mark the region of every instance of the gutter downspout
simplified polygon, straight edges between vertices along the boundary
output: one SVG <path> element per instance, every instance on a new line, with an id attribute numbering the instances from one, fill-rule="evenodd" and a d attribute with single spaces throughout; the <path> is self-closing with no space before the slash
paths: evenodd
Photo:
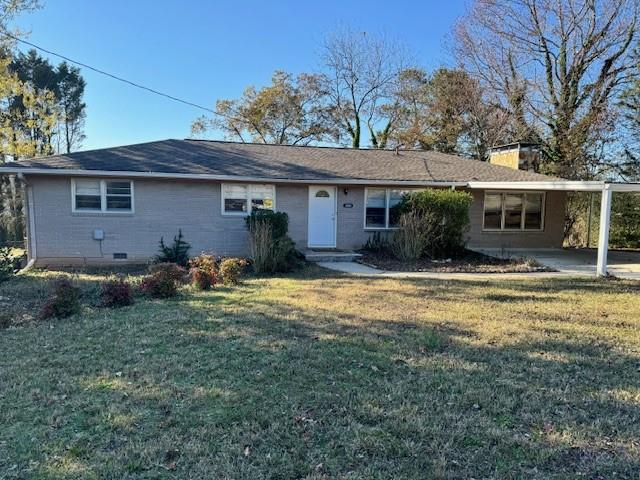
<path id="1" fill-rule="evenodd" d="M 37 261 L 36 235 L 34 203 L 33 188 L 26 179 L 23 173 L 21 172 L 17 176 L 24 184 L 24 186 L 26 193 L 25 199 L 26 203 L 27 227 L 27 253 L 28 263 L 26 268 L 30 268 Z"/>

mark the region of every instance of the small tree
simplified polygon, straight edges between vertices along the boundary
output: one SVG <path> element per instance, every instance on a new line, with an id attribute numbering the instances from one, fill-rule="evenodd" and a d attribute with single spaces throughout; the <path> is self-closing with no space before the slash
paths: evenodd
<path id="1" fill-rule="evenodd" d="M 183 267 L 187 266 L 189 259 L 188 253 L 191 247 L 188 242 L 184 241 L 182 232 L 180 228 L 178 235 L 174 237 L 173 242 L 171 246 L 167 246 L 164 241 L 163 237 L 161 237 L 159 248 L 160 253 L 155 257 L 156 263 L 174 263 Z"/>

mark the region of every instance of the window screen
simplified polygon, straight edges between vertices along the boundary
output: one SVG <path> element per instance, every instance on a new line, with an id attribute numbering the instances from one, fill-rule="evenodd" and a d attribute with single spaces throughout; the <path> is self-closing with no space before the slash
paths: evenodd
<path id="1" fill-rule="evenodd" d="M 495 230 L 543 230 L 544 193 L 538 192 L 517 193 L 509 192 L 499 193 L 485 193 L 484 200 L 484 229 Z"/>
<path id="2" fill-rule="evenodd" d="M 516 230 L 521 229 L 523 208 L 523 194 L 504 194 L 504 230 Z"/>
<path id="3" fill-rule="evenodd" d="M 223 192 L 224 190 L 224 211 L 228 213 L 244 213 L 248 212 L 247 191 L 247 185 L 224 185 Z"/>
<path id="4" fill-rule="evenodd" d="M 542 226 L 543 195 L 540 193 L 527 193 L 525 197 L 525 216 L 524 227 L 525 229 L 540 230 Z"/>
<path id="5" fill-rule="evenodd" d="M 366 227 L 373 228 L 386 228 L 386 189 L 368 189 L 367 191 L 365 221 Z"/>
<path id="6" fill-rule="evenodd" d="M 486 194 L 484 202 L 484 229 L 502 229 L 502 194 Z"/>
<path id="7" fill-rule="evenodd" d="M 99 180 L 91 180 L 79 179 L 75 181 L 75 210 L 101 210 L 101 186 Z"/>
<path id="8" fill-rule="evenodd" d="M 128 181 L 106 181 L 106 209 L 109 211 L 114 211 L 123 210 L 130 211 L 132 206 L 131 191 L 131 183 Z"/>
<path id="9" fill-rule="evenodd" d="M 247 184 L 225 184 L 222 186 L 223 206 L 223 212 L 227 214 L 247 214 L 256 209 L 262 209 L 275 210 L 275 185 Z"/>

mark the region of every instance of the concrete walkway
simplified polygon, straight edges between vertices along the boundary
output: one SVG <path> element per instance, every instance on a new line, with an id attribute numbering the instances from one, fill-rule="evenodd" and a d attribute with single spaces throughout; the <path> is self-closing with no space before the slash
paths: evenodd
<path id="1" fill-rule="evenodd" d="M 585 275 L 596 276 L 597 249 L 568 248 L 566 249 L 522 249 L 506 252 L 490 249 L 478 250 L 483 253 L 501 258 L 505 256 L 530 258 L 535 260 L 539 263 L 564 273 L 575 275 Z M 608 273 L 619 278 L 640 280 L 640 251 L 632 251 L 610 250 L 608 254 Z"/>
<path id="2" fill-rule="evenodd" d="M 459 273 L 386 271 L 370 267 L 354 262 L 322 262 L 318 264 L 326 268 L 358 276 L 375 277 L 473 280 L 508 279 L 528 279 L 570 277 L 596 277 L 596 261 L 597 251 L 593 249 L 533 249 L 513 251 L 506 255 L 502 255 L 496 251 L 482 250 L 483 253 L 498 257 L 503 256 L 521 257 L 533 259 L 541 264 L 557 270 L 556 272 L 504 273 Z M 609 273 L 614 276 L 625 279 L 640 280 L 640 252 L 620 251 L 609 251 Z"/>
<path id="3" fill-rule="evenodd" d="M 374 268 L 354 262 L 319 262 L 318 265 L 328 269 L 357 276 L 368 277 L 393 278 L 433 279 L 446 280 L 465 280 L 520 279 L 536 279 L 581 276 L 593 276 L 585 272 L 576 274 L 561 272 L 542 272 L 520 273 L 455 273 L 433 272 L 410 272 L 386 271 Z"/>

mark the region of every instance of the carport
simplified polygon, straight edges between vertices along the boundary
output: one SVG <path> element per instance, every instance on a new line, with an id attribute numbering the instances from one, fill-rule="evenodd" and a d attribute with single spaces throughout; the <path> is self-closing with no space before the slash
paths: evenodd
<path id="1" fill-rule="evenodd" d="M 612 197 L 612 193 L 640 193 L 640 183 L 621 183 L 598 181 L 544 181 L 542 182 L 469 182 L 469 187 L 473 189 L 486 189 L 517 190 L 521 191 L 532 190 L 580 192 L 600 192 L 601 196 L 600 222 L 595 270 L 598 276 L 607 276 L 609 272 L 608 258 L 609 254 L 609 240 Z"/>

